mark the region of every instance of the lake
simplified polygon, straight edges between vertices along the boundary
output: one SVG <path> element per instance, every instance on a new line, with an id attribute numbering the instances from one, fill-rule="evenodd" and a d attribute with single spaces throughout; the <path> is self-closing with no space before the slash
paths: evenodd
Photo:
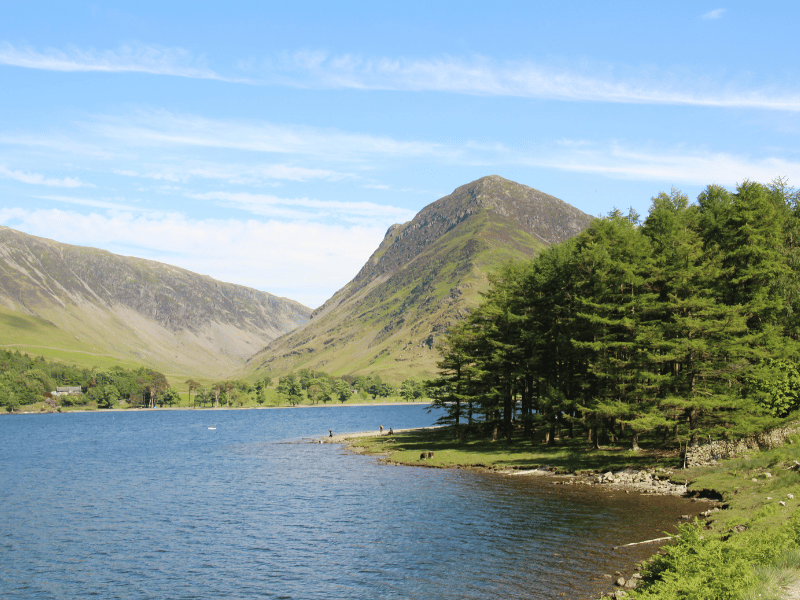
<path id="1" fill-rule="evenodd" d="M 658 537 L 692 507 L 685 500 L 603 492 L 589 486 L 560 486 L 544 480 L 469 471 L 389 466 L 372 457 L 349 454 L 339 445 L 306 443 L 302 440 L 334 433 L 433 425 L 435 418 L 419 405 L 392 406 L 336 406 L 265 410 L 181 410 L 15 415 L 0 417 L 0 598 L 160 598 L 390 599 L 583 598 L 609 586 L 600 575 L 627 568 L 656 549 L 612 550 L 614 545 Z"/>

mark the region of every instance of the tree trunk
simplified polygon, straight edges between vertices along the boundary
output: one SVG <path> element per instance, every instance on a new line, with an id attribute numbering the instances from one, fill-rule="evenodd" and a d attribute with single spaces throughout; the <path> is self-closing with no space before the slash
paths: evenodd
<path id="1" fill-rule="evenodd" d="M 596 450 L 600 448 L 599 441 L 599 432 L 595 425 L 589 429 L 590 440 L 592 443 L 592 448 Z"/>
<path id="2" fill-rule="evenodd" d="M 556 427 L 555 423 L 551 423 L 548 435 L 548 440 L 547 445 L 551 446 L 555 445 L 555 439 Z"/>
<path id="3" fill-rule="evenodd" d="M 505 437 L 507 442 L 511 442 L 513 427 L 512 421 L 514 409 L 514 395 L 513 391 L 509 391 L 506 395 L 504 401 L 503 428 Z"/>

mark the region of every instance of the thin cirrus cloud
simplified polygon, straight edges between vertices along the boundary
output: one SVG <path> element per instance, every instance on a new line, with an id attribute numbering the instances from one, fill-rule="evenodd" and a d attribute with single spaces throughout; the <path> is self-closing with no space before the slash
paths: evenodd
<path id="1" fill-rule="evenodd" d="M 719 8 L 710 11 L 702 15 L 701 14 L 701 18 L 707 20 L 716 20 L 721 18 L 727 10 L 723 8 Z"/>
<path id="2" fill-rule="evenodd" d="M 219 205 L 241 209 L 256 215 L 314 221 L 335 219 L 343 222 L 362 223 L 376 223 L 385 224 L 410 220 L 414 215 L 413 211 L 397 207 L 366 202 L 324 201 L 306 198 L 286 199 L 271 195 L 240 192 L 222 192 L 217 191 L 197 194 L 188 194 L 192 199 L 216 201 Z"/>
<path id="3" fill-rule="evenodd" d="M 83 182 L 74 177 L 56 178 L 47 177 L 41 174 L 9 169 L 0 164 L 0 177 L 11 179 L 26 184 L 65 188 L 96 187 L 92 184 Z"/>
<path id="4" fill-rule="evenodd" d="M 187 50 L 180 48 L 169 48 L 155 45 L 127 44 L 115 50 L 98 51 L 93 49 L 88 50 L 71 47 L 67 50 L 49 49 L 41 52 L 30 47 L 19 48 L 5 41 L 0 46 L 0 64 L 32 69 L 68 72 L 93 72 L 116 73 L 137 72 L 158 75 L 248 83 L 247 80 L 223 76 L 206 67 L 202 58 L 196 58 Z"/>
<path id="5" fill-rule="evenodd" d="M 580 71 L 561 66 L 552 66 L 530 61 L 510 61 L 500 62 L 481 56 L 468 59 L 447 56 L 423 59 L 391 58 L 366 58 L 356 55 L 331 56 L 324 52 L 302 52 L 282 56 L 274 73 L 268 75 L 275 82 L 311 87 L 369 90 L 414 91 L 434 91 L 483 96 L 504 96 L 573 101 L 644 104 L 684 105 L 800 111 L 800 94 L 792 90 L 739 87 L 731 83 L 707 84 L 700 90 L 694 82 L 696 75 L 688 74 L 683 79 L 670 75 L 654 75 L 629 69 L 594 65 L 591 70 Z M 721 17 L 722 12 L 712 11 L 709 15 L 716 14 Z M 621 76 L 616 71 L 626 71 Z"/>
<path id="6" fill-rule="evenodd" d="M 322 51 L 285 52 L 266 63 L 272 66 L 259 72 L 252 66 L 241 67 L 252 73 L 251 77 L 226 75 L 207 67 L 204 60 L 184 49 L 134 43 L 112 50 L 88 50 L 71 47 L 67 50 L 49 49 L 41 51 L 29 47 L 19 48 L 5 41 L 0 46 L 0 65 L 69 72 L 141 73 L 214 80 L 253 85 L 282 85 L 300 87 L 418 92 L 431 91 L 483 96 L 504 96 L 590 102 L 682 105 L 800 111 L 800 95 L 795 90 L 767 86 L 757 89 L 732 82 L 718 82 L 698 87 L 696 73 L 680 78 L 666 74 L 652 74 L 649 69 L 638 71 L 621 66 L 593 65 L 590 70 L 533 61 L 498 61 L 479 56 L 468 58 L 446 56 L 429 58 L 384 57 L 366 58 L 353 54 L 330 55 Z M 700 15 L 703 20 L 721 19 L 727 9 L 719 8 Z"/>
<path id="7" fill-rule="evenodd" d="M 93 208 L 101 208 L 113 212 L 137 213 L 164 214 L 164 211 L 156 210 L 122 201 L 101 200 L 71 196 L 51 195 L 41 195 L 35 197 L 43 200 Z"/>
<path id="8" fill-rule="evenodd" d="M 777 177 L 786 177 L 795 184 L 800 182 L 800 162 L 774 157 L 752 157 L 720 152 L 697 151 L 689 149 L 655 151 L 648 148 L 637 148 L 614 141 L 607 144 L 581 143 L 561 141 L 553 151 L 546 156 L 532 155 L 518 158 L 521 163 L 533 166 L 600 175 L 617 178 L 637 180 L 672 181 L 678 184 L 703 184 L 717 183 L 725 185 L 733 185 L 747 179 L 768 183 Z"/>
<path id="9" fill-rule="evenodd" d="M 349 165 L 347 170 L 326 169 L 313 166 L 277 164 L 231 164 L 219 159 L 171 164 L 167 153 L 157 167 L 122 161 L 112 171 L 119 175 L 183 184 L 193 179 L 218 180 L 233 184 L 258 185 L 272 181 L 359 180 L 362 174 L 383 166 L 400 164 L 397 159 L 428 161 L 441 164 L 500 169 L 510 164 L 596 174 L 607 177 L 637 180 L 665 180 L 680 183 L 734 183 L 746 177 L 766 182 L 777 176 L 786 176 L 796 182 L 800 181 L 800 164 L 784 157 L 739 155 L 701 150 L 683 146 L 675 148 L 642 148 L 625 141 L 591 142 L 576 140 L 521 147 L 500 143 L 403 141 L 384 135 L 372 135 L 305 126 L 277 125 L 263 121 L 218 120 L 163 111 L 153 111 L 128 115 L 99 117 L 84 125 L 99 137 L 101 147 L 147 148 L 147 155 L 158 157 L 161 149 L 184 145 L 193 146 L 206 150 L 241 150 L 316 160 L 320 158 Z M 221 192 L 208 192 L 214 194 L 196 198 L 215 201 L 263 216 L 307 219 L 313 210 L 324 216 L 341 209 L 330 205 L 300 205 L 296 199 L 277 201 L 275 196 L 230 194 L 223 196 Z M 52 180 L 37 175 L 14 172 L 15 176 L 26 175 L 29 182 L 76 187 L 83 183 L 76 179 Z M 381 181 L 363 179 L 362 187 L 385 190 L 392 187 Z M 348 207 L 343 218 L 361 218 L 361 211 L 352 212 Z M 392 215 L 392 222 L 405 220 L 405 215 Z"/>
<path id="10" fill-rule="evenodd" d="M 95 117 L 82 125 L 101 148 L 122 148 L 152 157 L 146 164 L 123 157 L 111 171 L 119 175 L 183 184 L 193 179 L 216 180 L 239 185 L 260 185 L 274 181 L 362 181 L 362 187 L 384 190 L 393 188 L 385 182 L 362 178 L 365 173 L 415 160 L 441 164 L 500 169 L 508 165 L 520 165 L 596 174 L 607 177 L 637 180 L 665 180 L 680 183 L 734 183 L 746 177 L 766 182 L 777 176 L 785 176 L 800 183 L 800 164 L 786 157 L 741 155 L 701 150 L 685 146 L 673 148 L 643 148 L 626 141 L 590 142 L 577 140 L 528 145 L 524 148 L 502 143 L 478 143 L 470 140 L 441 142 L 399 140 L 387 135 L 372 135 L 327 128 L 277 124 L 259 120 L 214 119 L 165 111 L 143 111 L 132 114 Z M 299 205 L 297 200 L 276 201 L 274 195 L 223 195 L 204 198 L 274 218 L 307 218 L 312 210 L 327 215 L 336 209 L 331 205 Z M 175 163 L 169 158 L 172 152 L 160 152 L 176 146 L 190 146 L 205 151 L 247 151 L 286 157 L 273 164 L 228 163 L 221 157 Z M 5 168 L 0 175 L 38 184 L 78 187 L 86 184 L 75 178 L 55 179 Z M 345 169 L 319 168 L 319 160 L 348 165 Z M 361 211 L 354 213 L 348 209 L 344 211 L 345 218 L 361 218 Z M 78 150 L 59 142 L 56 151 Z M 393 215 L 393 222 L 404 220 L 404 215 Z M 37 137 L 36 148 L 46 143 Z M 301 164 L 285 164 L 297 160 Z"/>
<path id="11" fill-rule="evenodd" d="M 129 169 L 115 169 L 114 173 L 118 175 L 179 183 L 183 183 L 193 179 L 223 180 L 233 184 L 256 184 L 266 181 L 275 180 L 297 182 L 305 182 L 313 180 L 320 180 L 334 182 L 356 176 L 352 174 L 334 171 L 326 169 L 310 168 L 284 164 L 252 165 L 234 165 L 215 163 L 207 163 L 188 165 L 183 163 L 167 167 L 161 166 L 140 171 Z"/>
<path id="12" fill-rule="evenodd" d="M 98 116 L 85 124 L 86 129 L 106 138 L 124 142 L 126 146 L 180 145 L 290 155 L 300 155 L 333 160 L 340 162 L 378 156 L 393 158 L 408 157 L 456 157 L 459 152 L 443 144 L 424 141 L 402 141 L 386 136 L 353 133 L 331 128 L 321 128 L 299 125 L 280 125 L 260 120 L 213 119 L 192 115 L 185 115 L 164 111 L 142 111 L 135 114 L 120 116 Z"/>
<path id="13" fill-rule="evenodd" d="M 96 119 L 93 126 L 100 127 L 104 135 L 115 136 L 129 144 L 142 143 L 157 145 L 189 144 L 212 148 L 223 148 L 300 155 L 353 163 L 363 170 L 375 168 L 380 157 L 431 160 L 447 164 L 456 164 L 494 168 L 509 164 L 538 166 L 562 170 L 590 172 L 610 177 L 644 180 L 665 179 L 678 182 L 706 182 L 709 176 L 720 182 L 734 183 L 745 177 L 767 181 L 781 174 L 800 182 L 800 165 L 790 160 L 766 156 L 758 158 L 683 148 L 651 150 L 616 141 L 606 143 L 570 141 L 544 147 L 530 146 L 524 149 L 501 143 L 479 143 L 472 141 L 441 143 L 400 141 L 388 136 L 373 136 L 337 130 L 274 124 L 267 122 L 240 122 L 158 112 L 123 118 Z M 380 188 L 381 182 L 365 182 L 369 186 Z"/>

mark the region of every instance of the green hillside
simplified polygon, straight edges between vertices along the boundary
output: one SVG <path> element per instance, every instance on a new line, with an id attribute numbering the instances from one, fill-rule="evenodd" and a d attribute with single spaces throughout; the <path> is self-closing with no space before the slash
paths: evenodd
<path id="1" fill-rule="evenodd" d="M 107 360 L 107 364 L 144 365 L 166 374 L 220 378 L 238 369 L 252 354 L 275 338 L 295 328 L 307 320 L 311 311 L 297 302 L 245 287 L 222 282 L 172 266 L 142 259 L 120 256 L 101 250 L 68 245 L 0 227 L 0 330 L 4 334 L 0 344 L 78 364 L 93 366 Z"/>
<path id="2" fill-rule="evenodd" d="M 133 361 L 122 360 L 117 356 L 105 352 L 102 347 L 85 341 L 60 329 L 53 324 L 41 318 L 12 311 L 0 307 L 0 348 L 36 355 L 85 368 L 97 367 L 104 368 L 119 365 L 131 368 L 138 364 Z"/>
<path id="3" fill-rule="evenodd" d="M 479 303 L 481 293 L 488 288 L 488 273 L 508 261 L 534 256 L 553 241 L 569 238 L 588 225 L 592 218 L 554 197 L 493 175 L 461 187 L 452 194 L 426 207 L 410 222 L 390 228 L 381 244 L 356 277 L 313 314 L 311 320 L 297 330 L 276 340 L 248 362 L 249 376 L 256 377 L 266 373 L 275 375 L 305 367 L 326 371 L 335 375 L 379 374 L 387 380 L 398 382 L 408 377 L 433 375 L 439 357 L 435 341 Z"/>

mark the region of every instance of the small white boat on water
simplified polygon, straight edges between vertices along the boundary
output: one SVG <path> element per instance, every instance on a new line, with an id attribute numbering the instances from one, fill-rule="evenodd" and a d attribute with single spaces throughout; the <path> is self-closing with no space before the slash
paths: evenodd
<path id="1" fill-rule="evenodd" d="M 215 425 L 213 425 L 207 428 L 210 430 L 216 430 L 216 426 Z"/>

